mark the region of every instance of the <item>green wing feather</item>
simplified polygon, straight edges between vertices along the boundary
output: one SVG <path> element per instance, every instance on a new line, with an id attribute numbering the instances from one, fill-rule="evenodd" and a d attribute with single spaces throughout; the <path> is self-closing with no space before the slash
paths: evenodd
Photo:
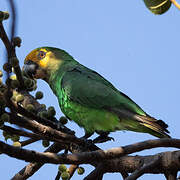
<path id="1" fill-rule="evenodd" d="M 70 99 L 84 106 L 95 108 L 101 108 L 114 107 L 122 109 L 125 109 L 138 114 L 141 115 L 146 115 L 146 113 L 134 102 L 127 96 L 123 94 L 123 93 L 119 91 L 109 82 L 100 75 L 94 71 L 91 70 L 83 66 L 79 66 L 72 69 L 72 70 L 65 73 L 62 80 L 62 87 L 67 94 Z"/>

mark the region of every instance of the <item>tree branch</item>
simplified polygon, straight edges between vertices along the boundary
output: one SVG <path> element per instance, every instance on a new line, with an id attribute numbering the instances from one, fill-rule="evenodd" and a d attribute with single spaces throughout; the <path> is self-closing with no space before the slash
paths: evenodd
<path id="1" fill-rule="evenodd" d="M 29 139 L 27 140 L 19 142 L 21 143 L 21 147 L 23 147 L 38 141 L 37 139 Z"/>
<path id="2" fill-rule="evenodd" d="M 13 128 L 9 126 L 4 125 L 1 129 L 11 134 L 22 136 L 27 137 L 33 138 L 35 140 L 40 140 L 40 139 L 39 135 L 24 131 Z"/>
<path id="3" fill-rule="evenodd" d="M 177 171 L 173 172 L 175 171 L 170 171 L 172 172 L 166 172 L 165 175 L 166 179 L 169 180 L 177 180 Z"/>
<path id="4" fill-rule="evenodd" d="M 11 28 L 10 29 L 11 31 L 10 36 L 10 40 L 9 40 L 7 35 L 4 29 L 2 24 L 1 23 L 0 30 L 0 31 L 3 30 L 1 34 L 1 38 L 6 48 L 8 55 L 8 63 L 10 63 L 10 58 L 15 57 L 17 58 L 15 51 L 15 47 L 12 42 L 13 42 L 14 34 L 15 36 L 16 24 L 16 18 L 17 20 L 16 13 L 16 8 L 15 4 L 13 0 L 8 0 L 11 12 L 12 20 Z M 17 78 L 20 84 L 21 88 L 24 88 L 24 82 L 22 76 L 21 70 L 19 64 L 18 64 L 14 67 L 14 71 L 17 76 Z M 9 72 L 8 74 L 8 79 L 9 77 Z M 2 38 L 3 37 L 5 38 Z"/>
<path id="5" fill-rule="evenodd" d="M 44 165 L 44 163 L 40 163 L 36 162 L 37 163 L 30 163 L 18 172 L 11 180 L 23 180 L 28 178 L 34 174 L 36 172 Z M 48 152 L 57 153 L 65 148 L 64 147 L 62 144 L 54 143 L 54 144 L 49 147 L 49 148 L 44 151 L 44 152 Z"/>
<path id="6" fill-rule="evenodd" d="M 88 146 L 90 150 L 95 150 L 99 149 L 98 147 L 93 144 L 89 145 L 88 145 L 86 141 L 80 138 L 75 137 L 77 136 L 67 134 L 56 130 L 41 124 L 35 121 L 29 120 L 13 114 L 10 114 L 10 122 L 17 125 L 21 127 L 23 127 L 30 130 L 39 135 L 43 135 L 41 136 L 49 140 L 65 144 L 69 143 L 68 144 L 72 142 L 77 144 L 80 145 Z"/>
<path id="7" fill-rule="evenodd" d="M 108 151 L 99 150 L 91 152 L 86 152 L 70 154 L 64 154 L 58 155 L 51 153 L 41 153 L 20 148 L 13 147 L 0 141 L 0 151 L 5 154 L 12 157 L 27 161 L 32 161 L 45 163 L 60 164 L 93 164 L 91 163 L 96 162 L 98 163 L 110 158 L 116 158 L 113 154 L 114 149 L 106 150 Z M 177 151 L 173 152 L 166 152 L 166 154 L 161 153 L 161 156 L 165 156 L 162 160 L 161 166 L 165 166 L 161 169 L 167 169 L 167 160 L 164 158 L 166 157 L 168 153 L 170 153 L 172 157 L 168 162 L 168 166 L 173 166 L 173 168 L 177 169 L 180 167 L 179 165 L 180 151 Z M 179 142 L 180 140 L 172 139 L 171 138 L 171 143 L 166 140 L 167 141 L 163 141 L 166 148 L 167 147 L 176 147 L 177 142 Z M 157 140 L 152 140 L 160 143 L 156 143 L 156 147 L 163 147 L 161 142 Z M 126 154 L 122 152 L 121 155 L 118 155 L 118 158 L 122 156 Z M 140 150 L 136 148 L 133 152 L 137 152 Z M 151 162 L 152 160 L 152 155 L 147 157 L 151 157 Z M 155 170 L 151 170 L 151 172 L 156 172 Z M 127 145 L 122 148 L 126 149 Z M 154 144 L 153 146 L 152 144 L 152 148 L 155 148 Z M 165 144 L 168 142 L 170 145 Z M 108 166 L 108 171 L 110 171 L 109 167 Z M 124 169 L 126 172 L 130 172 L 128 171 L 127 171 Z M 141 163 L 140 168 L 142 165 Z M 134 146 L 134 145 L 135 144 L 131 145 Z M 161 146 L 158 145 L 161 144 Z M 179 167 L 176 166 L 178 165 Z"/>

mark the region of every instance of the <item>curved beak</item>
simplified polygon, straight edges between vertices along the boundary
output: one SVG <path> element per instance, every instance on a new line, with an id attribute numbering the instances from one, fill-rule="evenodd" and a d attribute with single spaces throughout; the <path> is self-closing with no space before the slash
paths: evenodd
<path id="1" fill-rule="evenodd" d="M 22 70 L 23 70 L 24 73 L 29 77 L 33 79 L 35 74 L 36 74 L 36 72 L 38 68 L 38 64 L 37 64 L 34 62 L 30 60 L 27 60 L 24 65 Z"/>

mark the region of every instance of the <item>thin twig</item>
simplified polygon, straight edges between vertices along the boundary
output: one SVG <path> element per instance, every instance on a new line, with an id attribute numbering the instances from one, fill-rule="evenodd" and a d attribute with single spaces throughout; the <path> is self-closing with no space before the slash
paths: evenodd
<path id="1" fill-rule="evenodd" d="M 175 6 L 176 7 L 180 10 L 180 4 L 175 0 L 170 0 Z"/>
<path id="2" fill-rule="evenodd" d="M 13 128 L 9 126 L 4 125 L 1 129 L 11 134 L 16 135 L 27 137 L 33 138 L 35 140 L 39 140 L 40 139 L 39 135 L 28 132 L 21 130 Z"/>
<path id="3" fill-rule="evenodd" d="M 120 172 L 124 180 L 125 179 L 130 175 L 126 172 L 126 171 L 122 171 Z"/>
<path id="4" fill-rule="evenodd" d="M 14 57 L 15 51 L 15 50 L 12 45 L 12 40 L 14 36 L 15 32 L 16 25 L 15 22 L 16 22 L 15 9 L 14 1 L 10 0 L 8 0 L 8 2 L 12 13 L 11 17 L 12 16 L 11 30 L 10 33 L 10 47 L 9 45 L 10 49 L 6 52 L 9 52 L 7 60 L 7 62 L 10 66 L 10 58 Z M 11 89 L 11 83 L 8 83 L 7 86 L 7 91 L 5 95 L 6 95 L 6 99 L 7 101 L 11 101 L 12 94 Z M 10 78 L 10 72 L 8 71 L 6 72 L 7 80 L 11 79 Z"/>
<path id="5" fill-rule="evenodd" d="M 6 48 L 8 54 L 10 55 L 11 51 L 10 53 L 11 48 L 11 44 L 8 38 L 2 23 L 2 21 L 0 21 L 0 37 L 4 44 Z"/>
<path id="6" fill-rule="evenodd" d="M 7 49 L 7 52 L 9 52 L 8 55 L 8 62 L 10 65 L 10 58 L 15 57 L 17 57 L 15 51 L 15 47 L 12 42 L 13 42 L 13 39 L 15 35 L 16 27 L 17 16 L 16 13 L 17 13 L 15 4 L 14 0 L 9 0 L 9 4 L 11 11 L 12 22 L 11 26 L 10 41 L 9 40 L 10 44 L 10 49 Z M 23 90 L 24 86 L 24 81 L 22 77 L 21 69 L 20 69 L 19 65 L 18 65 L 14 67 L 14 71 L 20 84 L 20 86 Z M 8 77 L 9 79 L 9 74 Z"/>
<path id="7" fill-rule="evenodd" d="M 17 19 L 16 14 L 16 7 L 14 1 L 15 0 L 7 0 L 9 1 L 9 5 L 12 19 L 11 29 L 10 27 L 11 31 L 10 32 L 10 38 L 12 44 L 12 40 L 14 37 L 16 29 L 16 17 Z"/>
<path id="8" fill-rule="evenodd" d="M 58 171 L 56 176 L 55 179 L 55 180 L 59 180 L 61 176 L 61 172 L 59 171 Z M 69 180 L 69 179 L 68 178 L 68 180 Z"/>
<path id="9" fill-rule="evenodd" d="M 71 165 L 69 168 L 69 171 L 68 171 L 70 175 L 70 176 L 69 180 L 71 179 L 71 178 L 74 174 L 79 165 L 73 165 L 75 164 Z"/>
<path id="10" fill-rule="evenodd" d="M 27 145 L 31 144 L 38 141 L 38 139 L 29 139 L 27 140 L 19 142 L 21 143 L 21 147 L 23 147 Z"/>

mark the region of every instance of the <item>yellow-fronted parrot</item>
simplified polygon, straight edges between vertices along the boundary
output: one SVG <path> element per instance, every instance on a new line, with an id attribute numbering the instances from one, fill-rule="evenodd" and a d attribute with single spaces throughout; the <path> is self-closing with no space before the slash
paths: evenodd
<path id="1" fill-rule="evenodd" d="M 168 125 L 161 120 L 157 120 L 149 115 L 127 96 L 117 89 L 108 81 L 98 73 L 84 66 L 75 60 L 73 57 L 63 50 L 51 47 L 40 47 L 30 52 L 25 59 L 24 72 L 30 77 L 38 79 L 42 79 L 47 82 L 58 99 L 60 107 L 62 111 L 68 119 L 72 120 L 77 123 L 81 127 L 83 127 L 87 135 L 91 135 L 95 132 L 103 132 L 107 133 L 119 130 L 128 130 L 138 132 L 147 133 L 160 138 L 170 137 L 167 129 Z"/>

